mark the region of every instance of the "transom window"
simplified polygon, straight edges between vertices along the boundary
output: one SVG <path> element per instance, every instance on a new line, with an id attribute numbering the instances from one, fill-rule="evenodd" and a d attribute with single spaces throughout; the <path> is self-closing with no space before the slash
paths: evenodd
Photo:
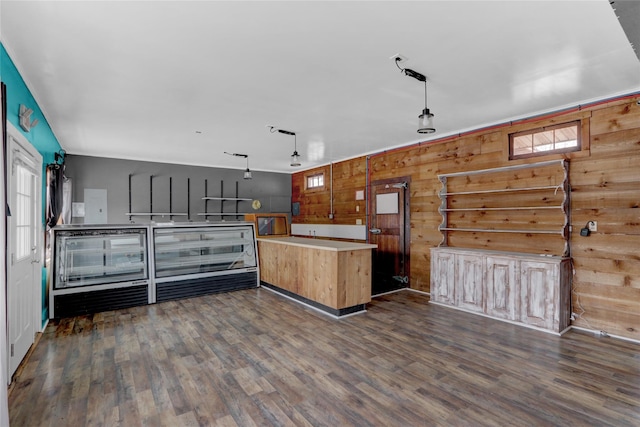
<path id="1" fill-rule="evenodd" d="M 306 188 L 309 189 L 314 189 L 323 188 L 324 186 L 324 173 L 320 173 L 316 174 L 310 175 L 306 177 Z"/>
<path id="2" fill-rule="evenodd" d="M 567 123 L 513 133 L 509 135 L 509 143 L 510 159 L 524 158 L 538 156 L 555 153 L 563 153 L 581 150 L 580 127 L 580 121 L 576 121 Z"/>

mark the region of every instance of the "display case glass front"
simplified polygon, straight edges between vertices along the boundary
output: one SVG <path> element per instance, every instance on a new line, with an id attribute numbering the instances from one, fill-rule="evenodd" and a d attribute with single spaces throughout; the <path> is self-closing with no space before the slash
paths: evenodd
<path id="1" fill-rule="evenodd" d="M 257 266 L 253 229 L 252 224 L 244 225 L 205 227 L 177 227 L 153 228 L 155 272 L 155 278 L 161 278 L 173 276 L 224 271 Z"/>
<path id="2" fill-rule="evenodd" d="M 83 229 L 55 230 L 54 267 L 54 289 L 60 289 L 148 279 L 147 234 L 147 228 L 114 228 L 112 229 Z"/>

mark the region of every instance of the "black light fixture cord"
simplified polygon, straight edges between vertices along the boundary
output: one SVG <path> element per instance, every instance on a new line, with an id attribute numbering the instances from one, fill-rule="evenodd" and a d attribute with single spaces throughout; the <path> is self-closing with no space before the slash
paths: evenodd
<path id="1" fill-rule="evenodd" d="M 425 91 L 425 110 L 427 110 L 428 109 L 427 104 L 427 86 L 426 79 L 424 83 Z"/>
<path id="2" fill-rule="evenodd" d="M 395 63 L 399 70 L 400 69 L 402 71 L 404 71 L 404 69 L 400 67 L 398 63 L 400 60 L 400 58 L 396 58 L 395 61 Z"/>

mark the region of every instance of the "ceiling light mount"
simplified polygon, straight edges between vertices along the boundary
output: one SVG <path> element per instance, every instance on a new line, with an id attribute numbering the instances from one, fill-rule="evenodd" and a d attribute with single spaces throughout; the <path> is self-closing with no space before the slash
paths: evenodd
<path id="1" fill-rule="evenodd" d="M 390 57 L 390 59 L 396 62 L 396 64 L 400 64 L 405 62 L 408 61 L 409 58 L 399 53 Z"/>
<path id="2" fill-rule="evenodd" d="M 436 132 L 436 130 L 433 124 L 433 120 L 434 114 L 431 113 L 427 105 L 427 79 L 425 75 L 409 68 L 402 68 L 399 64 L 403 62 L 400 55 L 396 55 L 395 59 L 396 66 L 400 69 L 402 73 L 419 81 L 424 82 L 425 100 L 425 107 L 420 115 L 418 116 L 419 120 L 419 124 L 417 132 L 427 134 Z"/>

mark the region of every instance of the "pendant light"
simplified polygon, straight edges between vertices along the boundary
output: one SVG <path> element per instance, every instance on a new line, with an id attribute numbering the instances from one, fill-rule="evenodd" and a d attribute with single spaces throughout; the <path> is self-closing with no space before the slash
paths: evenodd
<path id="1" fill-rule="evenodd" d="M 433 120 L 434 114 L 431 113 L 427 105 L 427 79 L 425 75 L 408 68 L 401 68 L 398 63 L 404 60 L 400 55 L 396 55 L 394 59 L 397 67 L 401 70 L 402 73 L 424 83 L 425 91 L 425 107 L 419 116 L 418 133 L 423 133 L 425 134 L 434 133 L 436 130 L 433 124 Z"/>
<path id="2" fill-rule="evenodd" d="M 242 157 L 246 159 L 246 169 L 244 172 L 243 178 L 247 180 L 252 179 L 252 173 L 249 168 L 249 164 L 248 157 L 250 157 L 246 154 L 235 153 L 223 152 L 226 154 L 232 156 L 238 157 Z"/>
<path id="3" fill-rule="evenodd" d="M 249 168 L 248 154 L 246 157 L 246 163 L 247 167 L 244 173 L 243 177 L 245 180 L 250 179 L 252 179 L 252 173 Z"/>
<path id="4" fill-rule="evenodd" d="M 299 157 L 299 153 L 297 151 L 297 138 L 295 132 L 294 134 L 294 150 L 291 156 L 291 164 L 289 164 L 293 167 L 297 167 L 302 165 L 301 164 Z"/>
<path id="5" fill-rule="evenodd" d="M 419 115 L 418 133 L 426 133 L 424 134 L 434 133 L 436 130 L 433 125 L 433 119 L 434 115 L 430 113 L 430 111 L 427 106 L 427 88 L 426 77 L 424 81 L 425 91 L 425 107 L 420 116 Z"/>
<path id="6" fill-rule="evenodd" d="M 295 132 L 282 129 L 278 129 L 273 126 L 267 125 L 266 127 L 270 129 L 268 130 L 272 133 L 278 132 L 283 134 L 290 135 L 294 136 L 294 150 L 291 156 L 291 161 L 290 165 L 293 167 L 297 167 L 301 166 L 300 157 L 299 153 L 297 151 L 297 136 Z"/>

